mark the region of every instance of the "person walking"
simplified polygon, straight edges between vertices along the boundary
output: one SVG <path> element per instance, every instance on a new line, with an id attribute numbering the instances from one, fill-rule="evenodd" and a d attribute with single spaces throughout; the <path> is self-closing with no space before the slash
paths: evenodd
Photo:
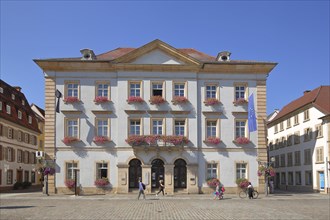
<path id="1" fill-rule="evenodd" d="M 139 199 L 141 194 L 143 194 L 143 198 L 146 199 L 144 191 L 145 189 L 145 184 L 143 183 L 141 178 L 139 178 L 139 188 L 138 201 Z"/>
<path id="2" fill-rule="evenodd" d="M 220 183 L 218 181 L 216 184 L 216 188 L 214 194 L 214 199 L 217 199 L 219 196 L 220 187 Z"/>
<path id="3" fill-rule="evenodd" d="M 250 181 L 249 184 L 247 188 L 248 188 L 248 191 L 249 199 L 253 199 L 253 187 Z"/>
<path id="4" fill-rule="evenodd" d="M 165 187 L 163 181 L 164 180 L 159 180 L 159 190 L 156 194 L 157 197 L 159 193 L 162 192 L 163 196 L 164 196 L 165 193 L 164 192 Z"/>

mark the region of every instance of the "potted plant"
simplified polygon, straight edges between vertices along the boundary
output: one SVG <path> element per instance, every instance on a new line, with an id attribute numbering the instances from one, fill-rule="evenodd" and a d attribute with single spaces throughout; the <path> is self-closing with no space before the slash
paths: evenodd
<path id="1" fill-rule="evenodd" d="M 140 135 L 132 135 L 130 136 L 125 140 L 129 145 L 134 146 L 138 146 L 142 145 L 146 143 L 145 141 L 145 137 Z"/>
<path id="2" fill-rule="evenodd" d="M 208 178 L 206 181 L 208 186 L 212 187 L 216 187 L 217 184 L 220 183 L 219 179 L 215 178 Z"/>
<path id="3" fill-rule="evenodd" d="M 236 183 L 239 188 L 244 189 L 248 187 L 249 183 L 250 182 L 246 179 L 244 178 L 240 178 L 236 180 Z"/>
<path id="4" fill-rule="evenodd" d="M 65 144 L 68 144 L 79 141 L 79 139 L 77 137 L 67 136 L 62 140 Z"/>
<path id="5" fill-rule="evenodd" d="M 188 102 L 188 99 L 186 97 L 182 96 L 174 96 L 172 102 L 174 105 L 180 104 L 184 104 Z"/>
<path id="6" fill-rule="evenodd" d="M 110 183 L 108 178 L 104 177 L 101 178 L 96 180 L 95 181 L 94 183 L 96 187 L 106 187 Z"/>
<path id="7" fill-rule="evenodd" d="M 66 187 L 68 187 L 70 189 L 74 188 L 75 184 L 75 180 L 73 179 L 66 179 L 65 182 Z"/>
<path id="8" fill-rule="evenodd" d="M 111 101 L 107 98 L 109 97 L 103 96 L 97 96 L 96 98 L 95 96 L 94 102 L 98 104 L 99 103 L 105 103 Z"/>
<path id="9" fill-rule="evenodd" d="M 179 145 L 183 145 L 188 143 L 189 141 L 187 137 L 183 136 L 180 136 L 173 135 L 169 136 L 163 136 L 162 138 L 165 143 L 169 143 L 175 145 L 175 146 Z"/>
<path id="10" fill-rule="evenodd" d="M 236 99 L 233 103 L 235 105 L 243 105 L 248 103 L 248 101 L 244 98 L 240 98 Z"/>
<path id="11" fill-rule="evenodd" d="M 217 145 L 221 142 L 220 138 L 216 137 L 207 137 L 207 140 L 206 138 L 205 143 L 216 145 Z"/>
<path id="12" fill-rule="evenodd" d="M 156 144 L 159 139 L 160 139 L 160 135 L 148 135 L 143 138 L 145 138 L 145 142 L 150 145 L 155 144 Z"/>
<path id="13" fill-rule="evenodd" d="M 207 106 L 211 106 L 216 105 L 220 103 L 218 99 L 214 98 L 207 98 L 204 102 L 205 105 Z"/>
<path id="14" fill-rule="evenodd" d="M 235 143 L 241 145 L 249 144 L 250 142 L 250 140 L 248 138 L 244 137 L 239 137 L 235 139 L 234 142 Z"/>
<path id="15" fill-rule="evenodd" d="M 104 143 L 109 141 L 109 138 L 106 136 L 95 136 L 93 141 L 96 143 L 103 144 L 104 144 Z"/>
<path id="16" fill-rule="evenodd" d="M 80 101 L 78 98 L 79 97 L 68 96 L 64 98 L 64 102 L 67 103 L 76 103 Z"/>
<path id="17" fill-rule="evenodd" d="M 257 171 L 258 176 L 260 176 L 264 175 L 266 177 L 272 177 L 276 175 L 276 173 L 273 167 L 270 167 L 272 166 L 267 167 L 264 165 L 260 165 L 258 168 L 258 173 Z"/>
<path id="18" fill-rule="evenodd" d="M 136 103 L 140 104 L 144 102 L 144 100 L 139 96 L 129 96 L 127 100 L 128 104 L 132 104 Z"/>
<path id="19" fill-rule="evenodd" d="M 166 101 L 165 100 L 162 96 L 151 96 L 150 100 L 148 101 L 152 104 L 156 104 L 157 105 L 162 104 Z"/>

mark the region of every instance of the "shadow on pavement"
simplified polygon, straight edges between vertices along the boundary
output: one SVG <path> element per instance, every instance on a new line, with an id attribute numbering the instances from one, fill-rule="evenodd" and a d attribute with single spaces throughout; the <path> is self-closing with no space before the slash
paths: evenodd
<path id="1" fill-rule="evenodd" d="M 19 209 L 28 208 L 32 208 L 36 206 L 3 206 L 1 207 L 0 208 L 1 209 Z"/>

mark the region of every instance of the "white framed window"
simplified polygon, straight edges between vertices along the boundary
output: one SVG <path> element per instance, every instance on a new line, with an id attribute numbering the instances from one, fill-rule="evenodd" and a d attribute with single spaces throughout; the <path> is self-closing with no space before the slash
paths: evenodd
<path id="1" fill-rule="evenodd" d="M 75 162 L 67 162 L 66 165 L 66 179 L 75 179 L 75 174 L 74 170 L 78 168 L 78 164 Z"/>
<path id="2" fill-rule="evenodd" d="M 239 179 L 243 178 L 247 179 L 247 164 L 245 163 L 236 163 L 236 179 Z"/>
<path id="3" fill-rule="evenodd" d="M 129 82 L 129 96 L 138 97 L 142 97 L 141 90 L 141 82 Z"/>
<path id="4" fill-rule="evenodd" d="M 287 136 L 287 146 L 292 146 L 292 136 L 293 138 L 292 134 L 291 134 Z"/>
<path id="5" fill-rule="evenodd" d="M 206 138 L 213 137 L 218 137 L 218 135 L 220 132 L 218 130 L 218 120 L 214 120 L 208 119 L 206 121 Z"/>
<path id="6" fill-rule="evenodd" d="M 287 146 L 287 144 L 286 137 L 281 137 L 281 146 L 282 148 Z"/>
<path id="7" fill-rule="evenodd" d="M 29 143 L 29 135 L 30 134 L 26 133 L 24 135 L 24 141 L 25 143 Z"/>
<path id="8" fill-rule="evenodd" d="M 294 144 L 299 144 L 300 142 L 300 132 L 298 131 L 297 130 L 294 134 Z"/>
<path id="9" fill-rule="evenodd" d="M 288 118 L 287 121 L 287 129 L 291 127 L 291 118 Z"/>
<path id="10" fill-rule="evenodd" d="M 10 115 L 11 113 L 11 106 L 10 105 L 6 105 L 6 113 Z"/>
<path id="11" fill-rule="evenodd" d="M 7 185 L 9 185 L 13 184 L 13 170 L 7 170 L 7 176 L 6 174 L 7 180 Z"/>
<path id="12" fill-rule="evenodd" d="M 79 99 L 80 96 L 79 95 L 80 91 L 78 90 L 80 90 L 79 85 L 79 81 L 66 81 L 65 84 L 65 93 L 66 97 L 75 97 Z"/>
<path id="13" fill-rule="evenodd" d="M 305 149 L 304 152 L 304 165 L 310 165 L 312 161 L 311 153 L 311 149 Z"/>
<path id="14" fill-rule="evenodd" d="M 216 163 L 207 163 L 207 179 L 212 178 L 218 178 L 218 174 L 217 176 L 218 170 L 218 164 Z"/>
<path id="15" fill-rule="evenodd" d="M 174 86 L 174 93 L 173 91 L 174 96 L 179 96 L 183 97 L 187 96 L 184 94 L 186 93 L 185 90 L 185 83 L 176 83 L 175 81 Z"/>
<path id="16" fill-rule="evenodd" d="M 300 151 L 296 151 L 294 152 L 295 162 L 295 166 L 300 166 L 301 164 L 301 155 Z"/>
<path id="17" fill-rule="evenodd" d="M 17 152 L 17 161 L 18 163 L 22 163 L 22 159 L 23 151 L 18 149 Z"/>
<path id="18" fill-rule="evenodd" d="M 129 135 L 139 135 L 143 134 L 141 132 L 141 119 L 130 119 L 129 122 Z"/>
<path id="19" fill-rule="evenodd" d="M 247 120 L 243 119 L 245 120 L 235 120 L 235 138 L 244 137 L 246 137 L 247 131 L 246 133 L 247 127 Z"/>
<path id="20" fill-rule="evenodd" d="M 274 127 L 274 132 L 277 133 L 278 133 L 278 124 L 275 124 Z"/>
<path id="21" fill-rule="evenodd" d="M 107 81 L 103 82 L 103 81 L 101 82 L 96 82 L 96 97 L 107 97 L 110 101 L 110 82 L 105 82 Z"/>
<path id="22" fill-rule="evenodd" d="M 152 128 L 151 130 L 153 135 L 164 135 L 164 120 L 162 119 L 151 119 L 152 124 Z"/>
<path id="23" fill-rule="evenodd" d="M 312 138 L 312 128 L 308 128 L 304 129 L 304 141 L 307 142 L 305 141 L 310 141 Z"/>
<path id="24" fill-rule="evenodd" d="M 323 147 L 317 147 L 316 150 L 316 163 L 323 163 L 324 161 L 324 152 Z"/>
<path id="25" fill-rule="evenodd" d="M 290 167 L 293 165 L 293 153 L 291 152 L 287 154 L 287 166 Z"/>
<path id="26" fill-rule="evenodd" d="M 30 156 L 28 151 L 24 151 L 24 163 L 27 164 L 29 163 L 29 156 Z"/>
<path id="27" fill-rule="evenodd" d="M 74 118 L 76 119 L 70 119 L 66 118 L 65 121 L 65 137 L 74 137 L 79 138 L 79 124 L 78 119 Z"/>
<path id="28" fill-rule="evenodd" d="M 6 158 L 8 162 L 13 162 L 13 161 L 14 157 L 13 159 L 14 153 L 14 149 L 10 147 L 7 147 L 7 158 Z"/>
<path id="29" fill-rule="evenodd" d="M 109 137 L 109 126 L 110 128 L 109 123 L 110 125 L 109 120 L 110 119 L 105 118 L 96 118 L 96 136 L 102 136 Z"/>
<path id="30" fill-rule="evenodd" d="M 28 123 L 31 124 L 32 124 L 32 118 L 29 114 L 28 119 Z"/>
<path id="31" fill-rule="evenodd" d="M 13 129 L 9 127 L 8 128 L 8 136 L 6 136 L 10 139 L 14 138 L 13 137 Z"/>
<path id="32" fill-rule="evenodd" d="M 323 129 L 322 124 L 319 124 L 315 126 L 316 133 L 315 137 L 318 138 L 324 137 L 323 136 Z"/>
<path id="33" fill-rule="evenodd" d="M 312 185 L 313 184 L 312 175 L 312 171 L 305 171 L 305 185 Z"/>
<path id="34" fill-rule="evenodd" d="M 108 178 L 108 163 L 101 162 L 103 163 L 96 163 L 96 179 L 107 178 Z"/>
<path id="35" fill-rule="evenodd" d="M 298 114 L 294 116 L 294 125 L 298 125 L 299 123 L 299 115 Z"/>
<path id="36" fill-rule="evenodd" d="M 247 85 L 245 84 L 236 84 L 234 85 L 235 89 L 235 100 L 241 99 L 245 99 L 246 101 L 247 97 Z"/>
<path id="37" fill-rule="evenodd" d="M 280 122 L 280 131 L 283 131 L 284 129 L 284 122 L 282 122 L 284 121 Z"/>
<path id="38" fill-rule="evenodd" d="M 218 94 L 217 96 L 218 90 L 218 85 L 216 84 L 206 84 L 205 87 L 205 99 L 213 98 L 217 98 Z"/>
<path id="39" fill-rule="evenodd" d="M 174 122 L 174 135 L 179 136 L 185 136 L 186 134 L 186 120 L 184 119 L 175 119 Z"/>
<path id="40" fill-rule="evenodd" d="M 22 119 L 22 113 L 19 109 L 18 112 L 18 119 Z"/>
<path id="41" fill-rule="evenodd" d="M 310 119 L 309 116 L 309 109 L 308 109 L 304 111 L 304 121 L 306 121 Z"/>
<path id="42" fill-rule="evenodd" d="M 296 171 L 295 174 L 295 185 L 301 185 L 301 172 L 300 171 Z"/>
<path id="43" fill-rule="evenodd" d="M 151 90 L 152 88 L 151 95 L 152 96 L 159 96 L 164 97 L 165 93 L 163 90 L 164 90 L 163 86 L 164 82 L 152 82 L 151 85 Z"/>

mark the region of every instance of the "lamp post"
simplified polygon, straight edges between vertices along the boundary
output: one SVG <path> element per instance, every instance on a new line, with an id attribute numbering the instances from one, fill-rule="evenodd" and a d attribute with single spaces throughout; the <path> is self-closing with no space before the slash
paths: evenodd
<path id="1" fill-rule="evenodd" d="M 271 157 L 270 160 L 270 162 L 262 162 L 258 161 L 259 166 L 263 166 L 264 168 L 265 185 L 265 196 L 268 196 L 268 187 L 269 177 L 270 173 L 268 173 L 271 166 L 275 161 L 275 157 Z"/>

